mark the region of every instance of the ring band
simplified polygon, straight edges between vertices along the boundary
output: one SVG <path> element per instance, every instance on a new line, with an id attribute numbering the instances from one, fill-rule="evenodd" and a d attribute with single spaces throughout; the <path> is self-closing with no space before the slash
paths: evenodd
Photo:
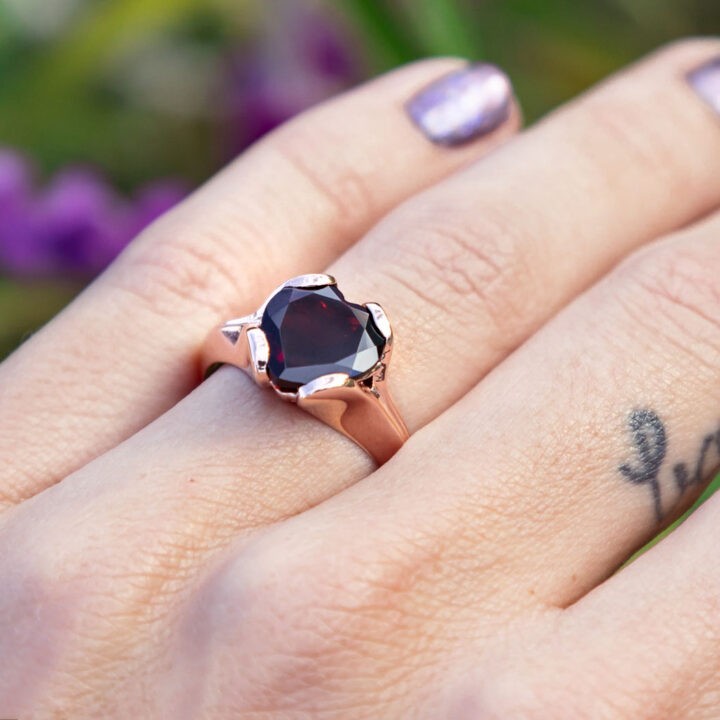
<path id="1" fill-rule="evenodd" d="M 391 398 L 387 386 L 388 367 L 393 349 L 393 333 L 388 319 L 380 305 L 373 303 L 359 305 L 346 301 L 332 275 L 311 274 L 292 278 L 274 291 L 256 313 L 229 321 L 213 330 L 203 347 L 202 368 L 205 378 L 222 364 L 230 364 L 247 371 L 259 385 L 273 389 L 282 399 L 292 402 L 351 439 L 365 450 L 381 465 L 391 458 L 408 438 L 408 431 Z"/>

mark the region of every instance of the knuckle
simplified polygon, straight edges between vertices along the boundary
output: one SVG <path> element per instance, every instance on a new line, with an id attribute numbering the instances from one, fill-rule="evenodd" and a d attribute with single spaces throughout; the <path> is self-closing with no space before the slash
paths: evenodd
<path id="1" fill-rule="evenodd" d="M 466 318 L 474 324 L 478 322 L 478 310 L 492 324 L 508 332 L 527 321 L 518 297 L 532 297 L 535 291 L 536 278 L 532 269 L 533 244 L 515 229 L 525 227 L 525 219 L 507 222 L 509 215 L 515 216 L 515 211 L 485 208 L 470 220 L 465 212 L 454 213 L 447 208 L 430 206 L 413 213 L 410 223 L 402 219 L 394 233 L 394 254 L 384 271 L 392 274 L 390 279 L 419 296 L 421 302 L 443 313 L 454 303 L 462 303 L 465 311 L 469 302 L 472 312 L 457 313 L 460 319 Z"/>
<path id="2" fill-rule="evenodd" d="M 288 571 L 287 560 L 244 551 L 239 558 L 233 560 L 214 577 L 202 602 L 204 608 L 191 607 L 188 621 L 201 612 L 213 628 L 222 628 L 222 636 L 215 644 L 215 655 L 226 644 L 241 655 L 254 658 L 253 665 L 231 680 L 227 668 L 214 668 L 211 657 L 203 659 L 203 664 L 217 677 L 216 681 L 225 693 L 224 684 L 228 684 L 227 699 L 237 703 L 239 712 L 252 707 L 260 717 L 271 716 L 286 704 L 297 708 L 312 703 L 312 697 L 349 652 L 334 634 L 339 622 L 340 613 L 330 611 L 336 605 L 332 591 L 323 585 L 323 593 L 319 592 L 312 569 Z"/>
<path id="3" fill-rule="evenodd" d="M 713 264 L 705 248 L 683 241 L 667 241 L 654 248 L 640 253 L 627 263 L 625 273 L 630 275 L 629 292 L 623 299 L 625 307 L 639 323 L 660 334 L 676 346 L 686 349 L 704 365 L 714 363 L 720 353 L 720 277 L 712 270 Z"/>
<path id="4" fill-rule="evenodd" d="M 598 131 L 605 141 L 602 145 L 608 152 L 602 157 L 596 151 L 597 146 L 593 143 L 588 144 L 585 137 L 580 137 L 576 143 L 580 157 L 586 158 L 589 164 L 598 166 L 609 180 L 616 175 L 619 161 L 652 173 L 654 178 L 664 178 L 670 188 L 678 188 L 686 180 L 685 163 L 679 158 L 671 126 L 684 123 L 673 103 L 663 102 L 664 113 L 656 122 L 648 123 L 646 119 L 647 108 L 643 102 L 628 102 L 623 92 L 613 97 L 593 98 L 586 108 L 592 133 Z"/>
<path id="5" fill-rule="evenodd" d="M 609 185 L 619 189 L 625 181 L 636 183 L 634 172 L 618 173 L 618 167 L 638 168 L 653 175 L 647 175 L 651 181 L 661 183 L 669 201 L 677 193 L 703 193 L 702 180 L 697 171 L 697 148 L 702 146 L 704 125 L 699 125 L 697 116 L 674 80 L 706 58 L 711 50 L 720 51 L 720 42 L 708 39 L 692 38 L 672 43 L 656 52 L 646 61 L 622 73 L 615 79 L 602 85 L 573 105 L 576 122 L 566 132 L 565 142 L 569 139 L 579 160 L 606 178 Z M 687 132 L 680 138 L 677 128 L 685 128 Z"/>
<path id="6" fill-rule="evenodd" d="M 334 219 L 338 225 L 363 226 L 381 203 L 372 188 L 380 186 L 374 179 L 380 169 L 369 152 L 360 157 L 357 150 L 339 135 L 338 126 L 328 109 L 323 113 L 319 113 L 312 119 L 301 116 L 278 128 L 268 139 L 268 144 L 301 182 L 301 187 L 309 188 L 312 194 L 326 203 L 330 210 L 330 225 Z M 340 153 L 330 153 L 318 151 L 317 136 L 326 138 L 325 147 L 343 147 L 342 162 Z"/>
<path id="7" fill-rule="evenodd" d="M 244 607 L 240 616 L 243 623 L 258 631 L 258 638 L 270 638 L 282 635 L 287 651 L 295 657 L 327 658 L 337 653 L 341 647 L 348 649 L 347 640 L 364 636 L 366 628 L 360 628 L 363 622 L 358 611 L 368 593 L 368 583 L 360 584 L 350 579 L 346 564 L 331 558 L 285 558 L 281 560 L 272 550 L 269 555 L 261 550 L 259 555 L 242 557 L 230 573 L 221 578 L 220 597 L 231 597 Z"/>
<path id="8" fill-rule="evenodd" d="M 57 552 L 64 542 L 44 540 L 39 543 L 34 535 L 32 542 L 11 530 L 14 542 L 1 567 L 6 592 L 0 603 L 0 614 L 13 621 L 14 633 L 0 641 L 0 651 L 5 656 L 14 658 L 14 667 L 19 671 L 45 666 L 48 654 L 60 653 L 60 668 L 64 678 L 61 695 L 53 695 L 53 701 L 65 704 L 85 701 L 107 677 L 103 673 L 110 668 L 117 670 L 119 658 L 135 637 L 129 630 L 131 626 L 117 597 L 117 586 L 111 589 L 102 577 L 99 567 L 87 561 L 80 553 Z M 32 688 L 42 696 L 47 688 Z"/>
<path id="9" fill-rule="evenodd" d="M 623 192 L 623 184 L 629 190 L 634 190 L 626 183 L 637 182 L 635 172 L 628 173 L 629 181 L 618 171 L 618 167 L 630 167 L 643 173 L 662 189 L 668 199 L 697 185 L 695 168 L 692 162 L 688 162 L 687 143 L 678 143 L 677 128 L 689 126 L 685 104 L 678 102 L 675 91 L 668 88 L 657 88 L 657 84 L 632 78 L 611 84 L 603 91 L 590 95 L 578 106 L 579 120 L 568 134 L 580 169 L 589 168 L 592 173 L 617 192 Z M 650 105 L 655 108 L 652 122 L 648 122 L 647 116 Z M 634 89 L 639 85 L 643 89 L 641 94 Z"/>
<path id="10" fill-rule="evenodd" d="M 252 229 L 236 228 L 231 232 L 218 226 L 200 228 L 183 222 L 184 218 L 179 216 L 163 218 L 148 231 L 148 235 L 138 238 L 123 258 L 120 265 L 112 269 L 109 278 L 115 288 L 135 296 L 147 310 L 164 318 L 176 318 L 198 308 L 210 309 L 219 315 L 226 311 L 228 303 L 237 297 L 241 287 L 241 274 L 231 270 L 234 261 L 242 251 L 231 246 L 228 238 L 238 234 L 247 240 L 258 237 Z"/>
<path id="11" fill-rule="evenodd" d="M 274 688 L 282 687 L 295 704 L 310 703 L 313 696 L 331 694 L 353 676 L 355 690 L 345 687 L 342 702 L 352 706 L 370 687 L 377 691 L 391 688 L 401 676 L 413 672 L 421 664 L 428 661 L 430 638 L 420 619 L 420 612 L 409 607 L 406 596 L 413 581 L 413 570 L 410 563 L 395 557 L 359 559 L 360 547 L 330 556 L 305 547 L 289 550 L 287 544 L 262 542 L 253 550 L 249 547 L 216 577 L 210 599 L 204 601 L 214 625 L 229 629 L 227 642 L 258 659 L 259 675 L 249 673 L 245 678 L 249 694 L 243 695 L 243 702 L 255 702 L 259 697 L 267 698 Z"/>
<path id="12" fill-rule="evenodd" d="M 522 646 L 523 654 L 498 652 L 489 653 L 483 665 L 482 674 L 474 675 L 451 691 L 448 716 L 462 720 L 521 718 L 525 720 L 575 720 L 579 718 L 612 718 L 616 720 L 648 720 L 659 717 L 675 717 L 650 706 L 645 695 L 633 684 L 582 658 L 577 658 L 572 666 L 566 665 L 563 659 L 548 653 L 529 652 L 526 644 Z M 568 677 L 574 678 L 572 683 L 567 682 Z"/>

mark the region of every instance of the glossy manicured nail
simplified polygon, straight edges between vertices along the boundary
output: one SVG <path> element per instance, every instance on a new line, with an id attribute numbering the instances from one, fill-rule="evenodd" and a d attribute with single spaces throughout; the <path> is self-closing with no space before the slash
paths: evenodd
<path id="1" fill-rule="evenodd" d="M 688 81 L 702 99 L 720 115 L 720 56 L 719 56 L 702 65 L 688 74 Z"/>
<path id="2" fill-rule="evenodd" d="M 504 123 L 509 118 L 512 102 L 512 88 L 508 77 L 495 66 L 487 64 L 473 64 L 441 77 L 422 90 L 408 102 L 406 108 L 411 119 L 430 141 L 444 145 L 458 145 L 490 133 Z"/>

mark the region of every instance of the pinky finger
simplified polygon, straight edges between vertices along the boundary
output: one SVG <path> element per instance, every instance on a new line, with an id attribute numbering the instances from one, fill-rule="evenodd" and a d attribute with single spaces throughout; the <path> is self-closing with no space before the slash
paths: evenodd
<path id="1" fill-rule="evenodd" d="M 615 687 L 629 718 L 681 718 L 685 720 L 717 720 L 720 716 L 720 561 L 717 553 L 720 523 L 720 495 L 712 498 L 672 534 L 617 575 L 566 612 L 567 628 L 582 642 L 578 652 L 590 666 L 583 678 L 602 678 L 606 687 Z M 587 688 L 590 693 L 601 688 Z"/>
<path id="2" fill-rule="evenodd" d="M 463 679 L 447 688 L 445 718 L 514 718 L 543 720 L 716 720 L 720 717 L 720 561 L 717 553 L 720 523 L 720 493 L 708 501 L 668 537 L 568 609 L 546 609 L 533 627 L 521 626 L 503 642 L 504 655 L 490 666 L 466 660 L 457 676 Z"/>

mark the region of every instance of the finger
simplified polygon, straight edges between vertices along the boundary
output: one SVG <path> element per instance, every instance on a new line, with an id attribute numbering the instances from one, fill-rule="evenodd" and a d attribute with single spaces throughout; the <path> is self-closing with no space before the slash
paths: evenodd
<path id="1" fill-rule="evenodd" d="M 720 716 L 720 692 L 718 644 L 720 640 L 720 619 L 718 615 L 718 597 L 720 593 L 720 568 L 717 557 L 717 546 L 720 497 L 713 497 L 667 538 L 573 607 L 567 613 L 565 646 L 570 653 L 577 648 L 586 679 L 602 667 L 607 685 L 625 689 L 624 704 L 628 711 L 624 717 L 680 717 L 692 720 L 710 720 Z M 641 708 L 644 714 L 631 713 Z"/>
<path id="2" fill-rule="evenodd" d="M 186 394 L 196 381 L 195 351 L 216 317 L 236 314 L 238 307 L 257 305 L 274 284 L 313 265 L 322 268 L 398 202 L 484 152 L 511 133 L 518 123 L 505 76 L 488 66 L 474 66 L 453 76 L 476 101 L 463 116 L 446 117 L 446 132 L 465 119 L 465 139 L 490 133 L 491 139 L 452 151 L 439 149 L 413 127 L 403 110 L 403 103 L 424 84 L 460 66 L 455 60 L 434 60 L 407 67 L 307 113 L 264 140 L 175 211 L 148 230 L 110 270 L 63 313 L 0 367 L 0 456 L 3 460 L 0 500 L 13 504 L 43 489 L 146 424 Z M 433 106 L 418 107 L 413 114 L 417 123 L 432 115 Z"/>
<path id="3" fill-rule="evenodd" d="M 466 708 L 502 707 L 499 717 L 520 717 L 541 705 L 547 717 L 608 717 L 631 720 L 642 718 L 682 718 L 686 720 L 713 720 L 720 715 L 718 668 L 718 648 L 720 625 L 717 610 L 720 575 L 716 552 L 720 503 L 720 497 L 713 497 L 666 539 L 559 615 L 546 617 L 530 644 L 516 636 L 505 645 L 513 649 L 504 662 L 493 665 L 491 682 L 477 671 L 477 659 L 465 658 L 465 679 L 447 693 L 451 707 L 460 708 L 460 698 Z M 517 678 L 522 678 L 523 692 L 517 693 Z"/>
<path id="4" fill-rule="evenodd" d="M 686 44 L 662 53 L 578 102 L 477 164 L 405 203 L 331 268 L 351 301 L 383 300 L 399 337 L 389 377 L 400 409 L 412 432 L 428 422 L 470 388 L 564 302 L 627 251 L 653 237 L 657 230 L 682 224 L 720 201 L 720 185 L 714 163 L 720 156 L 720 136 L 716 119 L 688 88 L 682 75 L 717 49 L 716 42 Z M 221 496 L 230 526 L 269 523 L 317 503 L 371 472 L 366 457 L 343 438 L 254 387 L 242 374 L 231 368 L 217 374 L 152 428 L 84 475 L 91 484 L 97 475 L 112 483 L 112 467 L 125 468 L 130 464 L 157 463 L 159 470 L 152 487 L 157 508 L 177 497 L 177 478 L 193 475 L 197 495 L 207 497 L 212 509 Z M 647 145 L 640 153 L 635 145 L 645 142 L 626 130 L 624 136 L 597 117 L 613 116 L 620 109 L 638 125 Z M 552 197 L 570 197 L 581 180 L 584 202 L 574 199 L 566 214 L 546 211 Z M 136 493 L 147 491 L 142 481 L 135 489 L 125 470 L 117 480 L 137 507 Z M 607 183 L 608 175 L 622 170 L 622 182 Z M 507 223 L 486 224 L 488 217 L 507 218 Z M 663 157 L 663 173 L 655 172 L 658 155 Z M 213 521 L 219 529 L 223 522 L 213 508 Z M 324 460 L 320 468 L 315 460 L 320 446 Z M 546 161 L 548 152 L 555 158 L 551 168 Z M 187 508 L 197 518 L 198 507 Z"/>

